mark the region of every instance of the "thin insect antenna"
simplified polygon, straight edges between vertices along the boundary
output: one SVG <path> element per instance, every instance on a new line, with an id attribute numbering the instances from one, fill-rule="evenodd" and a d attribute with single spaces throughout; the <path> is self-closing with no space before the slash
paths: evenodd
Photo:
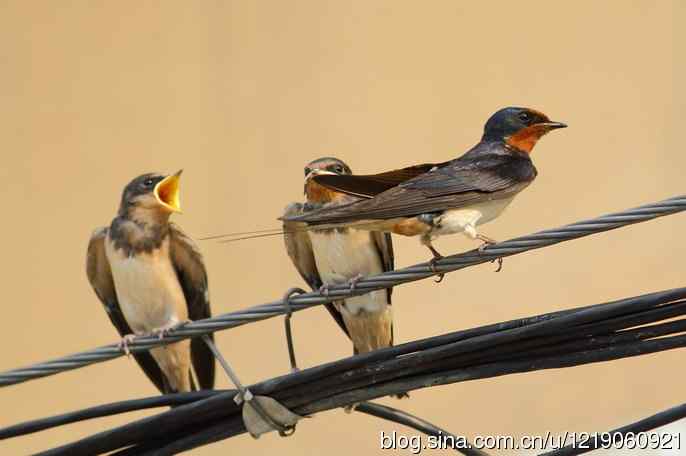
<path id="1" fill-rule="evenodd" d="M 250 231 L 230 233 L 217 235 L 208 236 L 202 238 L 198 238 L 199 241 L 219 239 L 221 238 L 230 237 L 249 235 L 264 233 L 269 233 L 273 232 L 282 231 L 282 228 L 273 228 L 269 229 Z"/>

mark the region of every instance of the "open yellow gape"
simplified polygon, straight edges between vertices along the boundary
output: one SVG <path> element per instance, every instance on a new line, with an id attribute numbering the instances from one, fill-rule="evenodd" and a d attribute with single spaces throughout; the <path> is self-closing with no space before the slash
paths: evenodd
<path id="1" fill-rule="evenodd" d="M 154 194 L 158 202 L 163 206 L 173 212 L 181 212 L 179 194 L 180 196 L 180 177 L 183 170 L 178 170 L 180 171 L 166 177 L 155 186 Z"/>

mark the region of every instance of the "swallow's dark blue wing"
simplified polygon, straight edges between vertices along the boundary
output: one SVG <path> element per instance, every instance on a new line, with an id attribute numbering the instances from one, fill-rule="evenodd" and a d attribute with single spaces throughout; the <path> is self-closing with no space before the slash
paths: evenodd
<path id="1" fill-rule="evenodd" d="M 433 169 L 442 167 L 448 162 L 435 164 L 431 163 L 417 165 L 405 168 L 372 175 L 330 175 L 326 174 L 315 176 L 314 180 L 318 183 L 328 188 L 347 194 L 364 198 L 371 198 L 400 184 L 423 174 Z"/>
<path id="2" fill-rule="evenodd" d="M 381 220 L 416 216 L 420 214 L 439 212 L 450 209 L 455 209 L 491 200 L 511 197 L 527 186 L 536 177 L 536 170 L 528 157 L 518 155 L 493 153 L 474 156 L 467 155 L 448 164 L 402 183 L 369 199 L 344 205 L 325 208 L 291 219 L 313 225 L 349 223 L 364 220 Z"/>
<path id="3" fill-rule="evenodd" d="M 448 195 L 455 195 L 470 192 L 481 192 L 490 193 L 504 189 L 514 184 L 522 182 L 529 182 L 535 178 L 536 170 L 528 157 L 497 154 L 490 154 L 476 159 L 457 161 L 451 165 L 439 169 L 399 185 L 407 191 L 421 191 L 422 195 L 430 198 Z"/>

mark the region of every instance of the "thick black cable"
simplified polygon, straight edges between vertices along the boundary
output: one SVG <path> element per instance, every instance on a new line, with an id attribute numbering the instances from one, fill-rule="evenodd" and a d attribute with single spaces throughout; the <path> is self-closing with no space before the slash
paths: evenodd
<path id="1" fill-rule="evenodd" d="M 0 429 L 0 440 L 25 435 L 60 426 L 101 417 L 110 416 L 134 411 L 167 406 L 177 406 L 186 404 L 218 394 L 222 390 L 206 390 L 192 392 L 161 395 L 138 399 L 128 400 L 86 408 L 81 410 L 70 412 L 49 417 L 25 422 Z M 235 389 L 228 391 L 235 393 Z"/>
<path id="2" fill-rule="evenodd" d="M 657 413 L 651 416 L 613 430 L 606 433 L 588 433 L 591 438 L 577 439 L 576 443 L 567 445 L 562 448 L 541 454 L 540 456 L 572 456 L 589 452 L 607 445 L 603 440 L 602 434 L 607 434 L 608 436 L 616 438 L 615 442 L 623 443 L 627 441 L 615 437 L 621 435 L 624 439 L 628 433 L 632 433 L 637 434 L 646 432 L 676 421 L 681 419 L 686 418 L 686 403 Z M 672 439 L 670 443 L 673 450 L 681 450 L 676 439 Z M 658 445 L 652 448 L 657 449 L 668 450 L 664 446 L 665 441 L 661 439 Z M 626 444 L 622 446 L 626 449 L 632 449 Z M 637 451 L 648 448 L 635 447 Z M 598 438 L 592 438 L 594 434 L 598 435 Z M 637 438 L 636 442 L 640 442 Z"/>
<path id="3" fill-rule="evenodd" d="M 249 387 L 254 394 L 269 395 L 297 414 L 308 415 L 384 396 L 426 387 L 544 369 L 560 368 L 658 352 L 686 346 L 686 318 L 672 319 L 686 314 L 686 288 L 669 290 L 592 306 L 452 333 L 348 358 L 262 382 Z M 125 454 L 174 454 L 245 432 L 239 408 L 233 401 L 233 394 L 220 393 L 210 397 L 50 450 L 44 454 L 88 454 L 120 450 Z"/>
<path id="4" fill-rule="evenodd" d="M 530 371 L 566 367 L 623 358 L 686 346 L 686 336 L 677 336 L 668 341 L 663 339 L 655 341 L 633 343 L 621 349 L 611 348 L 583 354 L 572 354 L 558 357 L 530 359 L 462 369 L 440 375 L 432 374 L 401 381 L 367 387 L 293 409 L 298 414 L 319 412 L 396 393 L 401 389 L 406 391 L 414 389 Z M 121 453 L 128 455 L 171 455 L 242 434 L 246 432 L 239 412 L 227 417 L 204 421 L 204 425 L 189 429 L 180 424 L 175 432 L 176 439 L 162 439 L 159 446 L 149 445 L 149 440 L 133 446 Z M 71 455 L 90 454 L 87 447 L 78 442 L 40 454 L 43 455 Z"/>
<path id="5" fill-rule="evenodd" d="M 455 445 L 459 442 L 462 442 L 463 439 L 422 419 L 400 410 L 387 406 L 370 402 L 364 402 L 359 404 L 355 407 L 355 411 L 363 413 L 390 421 L 410 427 L 423 433 L 437 438 L 448 444 L 437 447 L 439 449 L 452 449 L 466 456 L 488 456 L 487 452 L 474 448 L 472 444 L 465 440 L 463 446 Z"/>
<path id="6" fill-rule="evenodd" d="M 570 351 L 570 344 L 577 344 L 580 349 L 589 347 L 589 340 L 597 347 L 615 343 L 620 339 L 633 341 L 639 336 L 644 338 L 655 337 L 683 330 L 684 319 L 651 326 L 643 326 L 633 330 L 620 330 L 672 318 L 686 314 L 686 287 L 587 306 L 489 325 L 406 343 L 310 368 L 296 373 L 265 381 L 260 384 L 260 394 L 272 394 L 281 391 L 281 398 L 304 395 L 310 397 L 322 390 L 333 392 L 336 385 L 365 381 L 365 369 L 377 379 L 383 379 L 384 375 L 402 373 L 413 374 L 412 366 L 417 362 L 408 357 L 421 353 L 422 369 L 437 363 L 444 367 L 463 364 L 477 360 L 484 362 L 494 362 L 504 357 L 510 360 L 516 353 L 537 354 L 550 354 L 551 350 Z M 211 394 L 210 391 L 169 395 L 105 405 L 20 424 L 0 430 L 0 439 L 24 434 L 61 425 L 127 410 L 168 405 L 180 405 Z M 382 361 L 390 361 L 385 366 L 385 374 L 378 373 L 376 366 Z M 436 352 L 436 348 L 448 353 L 449 361 L 443 356 L 426 356 Z M 470 341 L 473 350 L 459 350 L 462 341 Z M 395 360 L 403 361 L 392 369 Z M 607 340 L 599 337 L 608 333 Z M 550 334 L 547 338 L 540 334 Z M 592 335 L 590 339 L 582 337 Z"/>

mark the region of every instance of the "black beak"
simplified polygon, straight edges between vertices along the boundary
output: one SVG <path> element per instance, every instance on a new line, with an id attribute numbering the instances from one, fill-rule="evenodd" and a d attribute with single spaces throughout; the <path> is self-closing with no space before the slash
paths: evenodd
<path id="1" fill-rule="evenodd" d="M 545 123 L 540 124 L 545 126 L 550 130 L 558 129 L 567 127 L 567 124 L 560 122 L 543 122 Z"/>

